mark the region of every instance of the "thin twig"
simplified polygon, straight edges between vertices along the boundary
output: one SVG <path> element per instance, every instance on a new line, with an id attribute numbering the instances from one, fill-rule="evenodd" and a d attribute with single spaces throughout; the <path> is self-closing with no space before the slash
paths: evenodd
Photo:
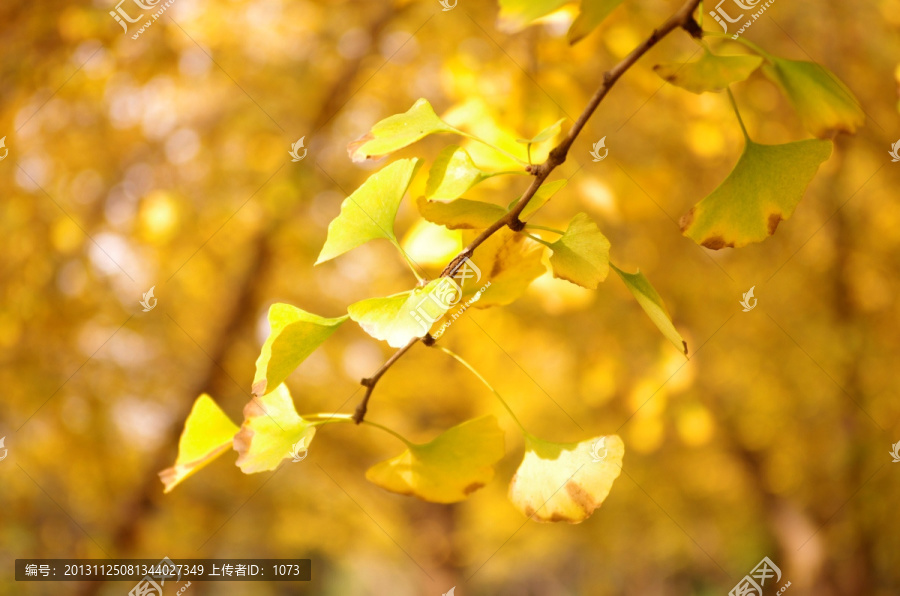
<path id="1" fill-rule="evenodd" d="M 702 38 L 702 30 L 694 19 L 693 14 L 701 0 L 688 0 L 683 6 L 626 57 L 603 75 L 602 83 L 566 136 L 550 153 L 546 161 L 538 165 L 529 165 L 526 170 L 534 176 L 531 184 L 510 211 L 487 228 L 449 262 L 439 277 L 451 276 L 464 261 L 472 256 L 476 248 L 501 229 L 507 227 L 516 232 L 521 231 L 526 224 L 518 218 L 532 198 L 554 170 L 565 162 L 570 148 L 611 88 L 637 61 L 661 40 L 674 30 L 682 28 L 695 38 Z M 367 389 L 366 393 L 353 418 L 358 424 L 363 421 L 369 400 L 377 382 L 386 371 L 421 338 L 415 338 L 399 350 L 371 377 L 360 380 Z M 426 334 L 423 343 L 433 345 L 434 339 Z"/>

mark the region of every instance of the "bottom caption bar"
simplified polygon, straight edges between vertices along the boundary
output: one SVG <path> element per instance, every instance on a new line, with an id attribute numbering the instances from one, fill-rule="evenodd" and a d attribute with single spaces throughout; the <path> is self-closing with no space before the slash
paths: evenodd
<path id="1" fill-rule="evenodd" d="M 138 594 L 157 594 L 151 590 L 158 589 L 167 581 L 174 583 L 186 581 L 311 581 L 311 559 L 181 559 L 175 562 L 167 557 L 161 560 L 147 559 L 15 559 L 15 581 L 133 581 L 144 582 L 147 590 Z"/>

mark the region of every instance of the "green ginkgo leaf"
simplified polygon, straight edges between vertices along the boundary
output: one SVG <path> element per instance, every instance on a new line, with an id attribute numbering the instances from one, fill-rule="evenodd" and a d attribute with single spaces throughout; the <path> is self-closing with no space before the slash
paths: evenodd
<path id="1" fill-rule="evenodd" d="M 780 88 L 794 108 L 803 125 L 810 133 L 819 138 L 829 138 L 840 132 L 855 133 L 857 129 L 865 123 L 865 115 L 858 100 L 846 85 L 842 82 L 829 70 L 813 62 L 788 60 L 770 57 L 770 62 L 763 67 L 763 73 Z"/>
<path id="2" fill-rule="evenodd" d="M 286 386 L 282 383 L 272 392 L 264 396 L 254 398 L 244 408 L 244 419 L 240 430 L 234 438 L 234 448 L 239 454 L 236 464 L 246 474 L 275 470 L 283 460 L 308 449 L 315 434 L 315 425 L 301 418 L 296 412 L 292 398 Z"/>
<path id="3" fill-rule="evenodd" d="M 263 395 L 281 384 L 295 368 L 301 364 L 314 350 L 333 334 L 342 323 L 347 319 L 347 315 L 337 318 L 325 318 L 306 312 L 289 304 L 277 303 L 270 307 L 268 317 L 270 333 L 263 346 L 256 362 L 256 372 L 252 388 L 253 395 Z"/>
<path id="4" fill-rule="evenodd" d="M 586 288 L 596 289 L 599 283 L 606 279 L 609 269 L 609 255 L 610 243 L 589 216 L 580 212 L 572 219 L 563 235 L 550 245 L 552 253 L 550 261 L 554 277 L 561 278 Z"/>
<path id="5" fill-rule="evenodd" d="M 449 229 L 483 229 L 488 227 L 506 214 L 506 210 L 495 204 L 465 199 L 457 199 L 449 202 L 435 201 L 430 201 L 423 197 L 418 197 L 417 202 L 418 209 L 423 218 L 430 222 L 443 226 Z"/>
<path id="6" fill-rule="evenodd" d="M 431 168 L 426 185 L 425 195 L 428 199 L 443 200 L 450 200 L 458 198 L 471 188 L 482 181 L 491 177 L 496 174 L 483 171 L 476 166 L 466 150 L 458 146 L 448 146 L 439 154 Z"/>
<path id="7" fill-rule="evenodd" d="M 698 61 L 685 63 L 673 62 L 656 65 L 654 69 L 658 75 L 671 84 L 697 94 L 708 92 L 721 92 L 731 84 L 745 80 L 764 62 L 762 57 L 750 55 L 733 55 L 719 56 L 706 51 Z"/>
<path id="8" fill-rule="evenodd" d="M 454 305 L 460 301 L 459 287 L 452 279 L 444 277 L 433 280 L 421 288 L 387 297 L 367 299 L 350 305 L 348 311 L 350 318 L 358 323 L 366 333 L 375 338 L 386 342 L 392 347 L 398 348 L 405 346 L 411 339 L 424 337 L 434 323 L 438 320 Z"/>
<path id="9" fill-rule="evenodd" d="M 774 233 L 780 222 L 790 217 L 819 167 L 831 154 L 832 146 L 829 141 L 812 139 L 780 145 L 761 145 L 748 140 L 742 156 L 731 173 L 721 185 L 683 216 L 680 223 L 683 233 L 702 246 L 715 250 L 725 247 L 740 247 L 763 240 Z"/>
<path id="10" fill-rule="evenodd" d="M 207 465 L 231 447 L 235 434 L 240 430 L 217 405 L 208 394 L 203 394 L 197 398 L 187 419 L 179 442 L 178 455 L 174 466 L 158 473 L 164 485 L 164 492 L 168 493 L 181 482 Z"/>
<path id="11" fill-rule="evenodd" d="M 563 118 L 543 130 L 534 137 L 530 139 L 517 139 L 517 142 L 524 144 L 537 144 L 551 139 L 557 136 L 561 132 L 562 124 L 565 120 L 565 118 Z"/>
<path id="12" fill-rule="evenodd" d="M 688 350 L 687 343 L 675 328 L 667 309 L 661 297 L 646 277 L 639 271 L 633 274 L 622 271 L 610 263 L 612 267 L 616 272 L 642 308 L 651 320 L 668 340 L 687 356 Z"/>
<path id="13" fill-rule="evenodd" d="M 458 130 L 441 120 L 427 100 L 419 98 L 407 112 L 391 116 L 375 124 L 368 133 L 348 146 L 348 152 L 353 162 L 360 162 L 370 159 L 378 159 L 407 146 L 431 134 L 440 133 L 457 133 Z"/>
<path id="14" fill-rule="evenodd" d="M 589 34 L 616 8 L 624 1 L 622 0 L 582 0 L 580 13 L 571 26 L 567 34 L 567 37 L 570 44 L 575 44 Z"/>
<path id="15" fill-rule="evenodd" d="M 509 498 L 516 508 L 532 520 L 543 522 L 560 522 L 579 523 L 585 520 L 601 505 L 608 495 L 615 480 L 621 472 L 624 453 L 624 444 L 618 435 L 609 435 L 575 443 L 563 444 L 544 441 L 531 436 L 526 436 L 526 451 L 522 462 L 510 483 Z"/>
<path id="16" fill-rule="evenodd" d="M 438 503 L 451 503 L 464 500 L 473 492 L 489 483 L 494 475 L 494 465 L 504 457 L 504 436 L 494 416 L 485 416 L 452 427 L 431 441 L 420 445 L 407 443 L 408 449 L 396 457 L 376 464 L 366 472 L 366 478 L 378 486 L 396 493 L 415 496 L 426 501 Z"/>
<path id="17" fill-rule="evenodd" d="M 389 165 L 371 176 L 342 203 L 340 214 L 329 224 L 326 241 L 315 264 L 322 263 L 374 239 L 382 238 L 387 239 L 396 245 L 397 241 L 393 228 L 394 221 L 402 199 L 406 192 L 412 179 L 423 161 L 419 159 L 403 159 Z"/>

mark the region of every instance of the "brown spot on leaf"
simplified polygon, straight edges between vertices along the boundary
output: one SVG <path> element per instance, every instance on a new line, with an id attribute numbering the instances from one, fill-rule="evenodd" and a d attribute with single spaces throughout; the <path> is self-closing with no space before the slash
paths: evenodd
<path id="1" fill-rule="evenodd" d="M 484 485 L 483 483 L 475 482 L 465 487 L 463 491 L 465 495 L 468 495 L 483 487 Z"/>
<path id="2" fill-rule="evenodd" d="M 679 225 L 682 232 L 685 232 L 692 223 L 694 218 L 694 206 L 689 211 L 689 212 L 682 216 L 679 222 Z"/>
<path id="3" fill-rule="evenodd" d="M 573 502 L 584 510 L 586 515 L 590 515 L 599 505 L 601 503 L 595 502 L 591 494 L 579 484 L 570 480 L 565 486 L 566 491 Z"/>
<path id="4" fill-rule="evenodd" d="M 701 242 L 701 245 L 707 248 L 714 250 L 719 250 L 725 247 L 726 245 L 724 238 L 720 236 L 716 236 L 714 237 L 708 238 Z"/>
<path id="5" fill-rule="evenodd" d="M 777 213 L 774 213 L 769 215 L 767 226 L 768 232 L 769 235 L 773 235 L 782 219 L 781 214 Z"/>
<path id="6" fill-rule="evenodd" d="M 689 353 L 688 346 L 687 342 L 683 340 L 682 343 L 683 343 L 684 353 L 686 356 Z"/>

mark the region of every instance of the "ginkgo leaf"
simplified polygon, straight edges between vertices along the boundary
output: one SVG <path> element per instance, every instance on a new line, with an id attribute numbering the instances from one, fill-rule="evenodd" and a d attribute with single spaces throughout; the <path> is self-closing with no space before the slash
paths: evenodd
<path id="1" fill-rule="evenodd" d="M 398 348 L 406 345 L 411 339 L 423 337 L 435 322 L 460 300 L 459 288 L 453 280 L 445 277 L 433 280 L 421 288 L 387 297 L 367 299 L 353 304 L 348 307 L 349 316 L 361 326 L 366 333 L 377 339 L 385 341 L 392 347 Z"/>
<path id="2" fill-rule="evenodd" d="M 554 277 L 560 278 L 590 289 L 596 289 L 599 283 L 606 279 L 609 269 L 609 255 L 610 243 L 589 216 L 580 212 L 572 219 L 563 235 L 550 245 L 552 253 L 550 261 Z"/>
<path id="3" fill-rule="evenodd" d="M 727 88 L 730 84 L 745 80 L 764 62 L 762 57 L 751 55 L 729 55 L 721 56 L 705 51 L 701 58 L 693 62 L 673 62 L 656 65 L 654 69 L 659 76 L 671 84 L 697 94 L 708 92 L 719 92 Z"/>
<path id="4" fill-rule="evenodd" d="M 610 263 L 612 267 L 616 272 L 642 308 L 651 320 L 668 340 L 686 355 L 688 354 L 688 345 L 674 326 L 667 309 L 661 297 L 646 277 L 639 271 L 633 274 L 622 271 Z"/>
<path id="5" fill-rule="evenodd" d="M 494 475 L 494 465 L 504 457 L 504 438 L 495 416 L 485 416 L 452 427 L 431 441 L 420 445 L 408 443 L 408 449 L 396 457 L 376 464 L 366 472 L 366 478 L 378 486 L 396 493 L 415 496 L 426 501 L 438 503 L 451 503 L 464 500 L 473 492 L 489 483 Z"/>
<path id="6" fill-rule="evenodd" d="M 681 220 L 680 225 L 684 234 L 703 246 L 716 250 L 726 247 L 740 247 L 763 240 L 774 233 L 780 222 L 790 217 L 820 165 L 830 156 L 832 147 L 829 141 L 812 139 L 780 145 L 761 145 L 748 140 L 742 156 L 731 173 L 721 185 L 691 209 Z"/>
<path id="7" fill-rule="evenodd" d="M 567 37 L 570 44 L 575 44 L 589 34 L 617 7 L 624 1 L 622 0 L 582 0 L 580 13 L 571 26 L 567 33 Z"/>
<path id="8" fill-rule="evenodd" d="M 618 435 L 608 435 L 577 443 L 561 444 L 544 441 L 531 436 L 526 436 L 526 449 L 524 458 L 510 484 L 509 497 L 514 506 L 526 516 L 536 521 L 578 523 L 585 520 L 601 505 L 608 495 L 615 480 L 620 475 L 625 446 Z"/>
<path id="9" fill-rule="evenodd" d="M 252 388 L 253 395 L 262 395 L 281 384 L 295 368 L 301 364 L 314 350 L 333 334 L 348 317 L 324 318 L 304 311 L 294 306 L 277 302 L 270 307 L 268 317 L 270 333 L 263 346 L 256 362 L 256 372 Z"/>
<path id="10" fill-rule="evenodd" d="M 545 272 L 546 268 L 542 262 L 543 246 L 524 235 L 516 233 L 504 227 L 484 241 L 476 250 L 471 260 L 481 273 L 481 278 L 467 280 L 462 286 L 464 300 L 467 302 L 490 282 L 490 284 L 473 305 L 478 308 L 486 308 L 510 304 L 519 298 L 527 289 L 531 282 Z M 469 243 L 476 233 L 463 231 L 465 243 Z"/>
<path id="11" fill-rule="evenodd" d="M 430 201 L 420 196 L 417 200 L 417 207 L 423 218 L 433 223 L 444 226 L 449 229 L 483 229 L 488 227 L 507 213 L 505 209 L 495 204 L 465 199 L 457 199 L 449 202 L 435 201 Z"/>
<path id="12" fill-rule="evenodd" d="M 371 176 L 342 203 L 340 214 L 329 224 L 326 241 L 315 264 L 322 263 L 374 239 L 383 238 L 397 244 L 393 226 L 400 203 L 407 190 L 412 179 L 423 161 L 419 159 L 403 159 L 389 165 Z"/>
<path id="13" fill-rule="evenodd" d="M 244 419 L 240 430 L 234 438 L 234 449 L 240 454 L 236 463 L 245 474 L 255 473 L 273 470 L 286 458 L 292 457 L 292 452 L 308 449 L 315 434 L 315 426 L 302 418 L 296 412 L 292 398 L 286 386 L 282 383 L 272 392 L 264 396 L 254 398 L 243 408 Z"/>
<path id="14" fill-rule="evenodd" d="M 535 193 L 523 210 L 519 217 L 519 219 L 524 221 L 545 205 L 552 197 L 557 192 L 567 184 L 567 180 L 563 179 L 552 182 L 543 184 Z M 518 202 L 518 198 L 510 203 L 509 210 Z"/>
<path id="15" fill-rule="evenodd" d="M 562 123 L 566 120 L 563 118 L 543 130 L 534 137 L 530 139 L 517 139 L 517 142 L 524 144 L 537 144 L 552 139 L 560 133 L 562 128 Z"/>
<path id="16" fill-rule="evenodd" d="M 846 85 L 827 69 L 813 62 L 788 60 L 770 57 L 770 62 L 763 67 L 763 73 L 779 87 L 791 103 L 805 128 L 817 138 L 829 138 L 840 132 L 855 133 L 857 129 L 865 123 L 865 115 L 858 100 Z"/>
<path id="17" fill-rule="evenodd" d="M 459 146 L 448 146 L 439 154 L 431 168 L 426 185 L 425 196 L 430 199 L 445 200 L 456 199 L 478 183 L 495 175 L 480 169 L 476 166 L 467 152 Z"/>
<path id="18" fill-rule="evenodd" d="M 525 28 L 533 21 L 557 10 L 573 0 L 499 0 L 500 9 L 499 20 L 499 28 L 505 32 L 513 33 Z"/>
<path id="19" fill-rule="evenodd" d="M 391 116 L 376 123 L 366 135 L 348 145 L 348 152 L 353 162 L 360 162 L 370 159 L 378 159 L 407 146 L 431 134 L 440 133 L 455 133 L 459 131 L 446 123 L 437 116 L 428 100 L 419 98 L 407 112 Z"/>
<path id="20" fill-rule="evenodd" d="M 217 405 L 208 394 L 203 394 L 197 398 L 187 419 L 179 442 L 178 455 L 174 466 L 158 473 L 164 485 L 164 492 L 167 493 L 184 480 L 204 467 L 230 448 L 235 435 L 239 429 Z"/>

